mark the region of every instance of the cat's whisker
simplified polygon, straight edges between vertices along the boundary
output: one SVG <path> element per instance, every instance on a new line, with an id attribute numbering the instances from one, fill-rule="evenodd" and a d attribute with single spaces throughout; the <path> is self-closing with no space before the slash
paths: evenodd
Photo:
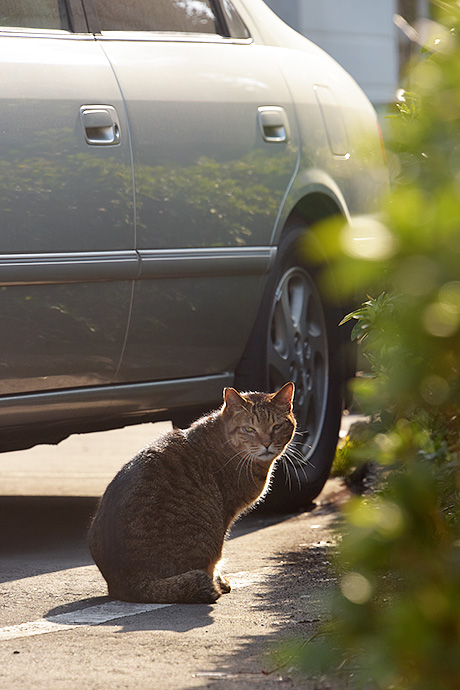
<path id="1" fill-rule="evenodd" d="M 246 477 L 249 483 L 250 480 L 250 477 L 249 472 L 251 465 L 252 461 L 252 457 L 250 453 L 248 453 L 248 455 L 246 457 L 245 467 L 246 471 Z"/>
<path id="2" fill-rule="evenodd" d="M 288 460 L 290 464 L 294 464 L 300 468 L 307 468 L 315 469 L 315 466 L 310 461 L 293 456 L 285 455 Z"/>
<path id="3" fill-rule="evenodd" d="M 309 466 L 313 467 L 314 466 L 310 463 L 301 463 L 298 467 L 299 470 L 302 474 L 306 482 L 308 482 L 308 473 L 307 466 Z"/>
<path id="4" fill-rule="evenodd" d="M 316 465 L 307 458 L 302 454 L 299 455 L 295 454 L 291 458 L 291 462 L 294 462 L 298 468 L 302 473 L 304 477 L 307 482 L 309 481 L 308 476 L 308 468 L 315 469 Z"/>
<path id="5" fill-rule="evenodd" d="M 237 456 L 242 455 L 246 453 L 246 450 L 242 450 L 235 453 L 220 467 L 215 471 L 220 471 L 222 470 L 236 458 Z"/>
<path id="6" fill-rule="evenodd" d="M 294 446 L 289 446 L 286 451 L 286 454 L 298 457 L 299 459 L 306 460 L 303 450 Z"/>
<path id="7" fill-rule="evenodd" d="M 248 462 L 248 470 L 247 477 L 248 475 L 248 480 L 252 480 L 253 483 L 254 481 L 254 467 L 255 457 L 252 453 L 251 455 Z"/>
<path id="8" fill-rule="evenodd" d="M 253 482 L 254 483 L 255 483 L 254 472 L 254 464 L 256 461 L 256 456 L 252 453 L 251 453 L 248 459 L 248 469 L 247 474 L 248 480 Z"/>
<path id="9" fill-rule="evenodd" d="M 291 447 L 299 447 L 303 448 L 305 447 L 309 449 L 311 449 L 311 445 L 310 444 L 306 444 L 304 440 L 297 440 L 299 441 L 294 440 L 289 444 L 288 448 Z"/>
<path id="10" fill-rule="evenodd" d="M 303 458 L 305 457 L 304 453 L 303 448 L 296 448 L 296 446 L 292 444 L 286 448 L 286 453 L 294 455 L 298 455 Z"/>
<path id="11" fill-rule="evenodd" d="M 255 456 L 252 456 L 250 466 L 251 474 L 251 478 L 254 484 L 256 482 L 254 474 L 254 464 L 256 459 Z"/>
<path id="12" fill-rule="evenodd" d="M 248 473 L 247 471 L 248 480 L 253 482 L 254 484 L 254 477 L 253 464 L 254 462 L 252 457 L 248 463 Z"/>
<path id="13" fill-rule="evenodd" d="M 239 468 L 238 472 L 237 481 L 237 486 L 240 486 L 241 476 L 242 468 L 244 467 L 244 463 L 243 461 L 239 461 L 237 468 L 237 469 Z"/>
<path id="14" fill-rule="evenodd" d="M 298 471 L 298 467 L 289 456 L 286 456 L 287 461 L 288 460 L 289 464 L 292 468 L 296 477 L 299 489 L 299 491 L 302 487 Z M 307 481 L 307 477 L 305 473 L 305 469 L 303 468 L 302 468 L 304 472 L 304 476 Z M 290 476 L 289 468 L 288 472 Z"/>
<path id="15" fill-rule="evenodd" d="M 309 459 L 305 457 L 303 453 L 298 449 L 289 446 L 285 453 L 285 455 L 291 459 L 294 459 L 302 465 L 307 465 L 313 467 L 314 466 Z"/>
<path id="16" fill-rule="evenodd" d="M 239 467 L 238 476 L 238 486 L 240 483 L 241 479 L 241 475 L 244 467 L 247 466 L 246 460 L 247 460 L 249 456 L 249 452 L 245 452 L 241 459 L 239 461 L 237 466 L 237 470 Z"/>
<path id="17" fill-rule="evenodd" d="M 302 468 L 291 459 L 290 460 L 290 464 L 294 472 L 299 490 L 301 490 L 302 486 L 301 480 L 299 474 L 299 473 Z M 302 472 L 306 480 L 305 472 Z"/>
<path id="18" fill-rule="evenodd" d="M 248 483 L 250 480 L 249 471 L 251 464 L 252 460 L 252 456 L 249 450 L 245 457 L 244 462 L 246 474 L 246 476 Z"/>
<path id="19" fill-rule="evenodd" d="M 289 490 L 292 490 L 292 485 L 291 476 L 287 466 L 287 462 L 288 458 L 287 458 L 284 453 L 281 457 L 282 464 L 283 470 L 285 477 L 285 484 L 287 484 L 289 488 Z"/>
<path id="20" fill-rule="evenodd" d="M 295 434 L 296 435 L 301 435 L 309 433 L 309 430 L 307 429 L 301 429 L 298 427 L 296 427 Z"/>
<path id="21" fill-rule="evenodd" d="M 247 451 L 239 461 L 238 465 L 239 469 L 238 478 L 238 482 L 240 481 L 243 469 L 243 466 L 246 466 L 246 475 L 248 482 L 251 481 L 255 484 L 258 484 L 254 474 L 254 466 L 257 461 L 257 455 L 251 452 L 252 451 Z"/>

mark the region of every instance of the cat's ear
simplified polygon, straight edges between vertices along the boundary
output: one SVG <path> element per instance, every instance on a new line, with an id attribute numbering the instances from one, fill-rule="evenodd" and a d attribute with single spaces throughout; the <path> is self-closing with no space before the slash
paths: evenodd
<path id="1" fill-rule="evenodd" d="M 243 398 L 234 388 L 228 387 L 224 389 L 224 409 L 228 409 L 230 410 L 235 409 L 239 407 L 243 407 L 247 409 L 248 401 Z"/>
<path id="2" fill-rule="evenodd" d="M 294 394 L 295 388 L 293 382 L 286 383 L 279 391 L 272 395 L 271 401 L 275 404 L 291 410 Z"/>

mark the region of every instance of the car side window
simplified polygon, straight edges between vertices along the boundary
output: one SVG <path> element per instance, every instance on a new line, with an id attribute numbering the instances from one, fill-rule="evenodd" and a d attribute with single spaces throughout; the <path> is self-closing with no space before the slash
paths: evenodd
<path id="1" fill-rule="evenodd" d="M 232 37 L 236 38 L 245 39 L 250 37 L 249 31 L 237 13 L 235 8 L 231 0 L 222 0 L 222 4 L 230 34 Z"/>
<path id="2" fill-rule="evenodd" d="M 0 0 L 0 27 L 11 27 L 41 29 L 62 30 L 71 31 L 70 24 L 65 4 L 65 0 Z"/>
<path id="3" fill-rule="evenodd" d="M 113 2 L 113 0 L 95 0 L 96 7 L 100 25 L 102 31 L 147 31 L 201 33 L 218 33 L 218 22 L 210 0 L 130 0 L 130 2 Z"/>

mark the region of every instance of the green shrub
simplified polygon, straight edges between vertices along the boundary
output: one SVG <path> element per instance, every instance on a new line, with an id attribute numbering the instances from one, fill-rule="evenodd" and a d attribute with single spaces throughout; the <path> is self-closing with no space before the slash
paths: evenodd
<path id="1" fill-rule="evenodd" d="M 374 375 L 355 383 L 355 395 L 365 413 L 378 415 L 380 426 L 358 451 L 381 466 L 382 488 L 372 496 L 351 499 L 344 511 L 338 560 L 339 584 L 332 620 L 320 635 L 302 647 L 298 662 L 307 673 L 340 671 L 345 687 L 405 690 L 458 690 L 460 686 L 460 442 L 459 431 L 460 387 L 460 4 L 451 0 L 432 4 L 437 22 L 433 39 L 410 69 L 407 95 L 390 121 L 387 150 L 394 183 L 379 219 L 370 221 L 365 234 L 362 227 L 321 226 L 319 234 L 335 233 L 343 248 L 342 256 L 334 257 L 333 272 L 344 284 L 373 293 L 347 320 L 354 319 L 353 337 L 361 344 Z M 373 245 L 373 251 L 356 251 L 365 236 Z M 353 465 L 353 447 L 348 447 L 347 463 Z"/>

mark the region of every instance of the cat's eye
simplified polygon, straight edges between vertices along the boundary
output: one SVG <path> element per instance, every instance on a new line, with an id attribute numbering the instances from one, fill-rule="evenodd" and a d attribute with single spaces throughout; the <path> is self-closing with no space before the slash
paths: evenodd
<path id="1" fill-rule="evenodd" d="M 276 431 L 280 430 L 283 426 L 283 423 L 277 423 L 279 424 L 275 424 L 272 428 L 272 431 Z"/>
<path id="2" fill-rule="evenodd" d="M 253 427 L 246 426 L 242 427 L 243 432 L 250 434 L 252 434 L 256 433 L 256 431 L 254 427 Z"/>

